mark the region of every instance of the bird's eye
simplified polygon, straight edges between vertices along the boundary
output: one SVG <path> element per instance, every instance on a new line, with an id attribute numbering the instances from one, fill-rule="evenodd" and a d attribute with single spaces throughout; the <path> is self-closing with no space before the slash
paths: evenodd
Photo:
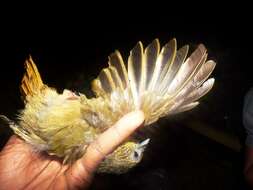
<path id="1" fill-rule="evenodd" d="M 138 160 L 139 158 L 139 153 L 136 151 L 134 151 L 133 156 L 135 160 Z"/>

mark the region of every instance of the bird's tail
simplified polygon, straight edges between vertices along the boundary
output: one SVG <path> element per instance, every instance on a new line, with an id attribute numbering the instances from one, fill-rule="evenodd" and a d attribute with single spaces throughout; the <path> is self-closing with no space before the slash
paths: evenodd
<path id="1" fill-rule="evenodd" d="M 25 100 L 28 96 L 32 96 L 38 93 L 44 86 L 43 82 L 36 66 L 34 62 L 33 61 L 31 56 L 29 56 L 29 57 L 25 62 L 25 69 L 26 69 L 21 82 L 20 89 L 22 95 Z"/>
<path id="2" fill-rule="evenodd" d="M 160 42 L 156 39 L 144 49 L 142 43 L 138 42 L 131 52 L 128 58 L 127 70 L 119 51 L 116 51 L 109 56 L 109 67 L 102 70 L 97 78 L 93 81 L 92 88 L 96 95 L 102 97 L 109 99 L 112 112 L 120 112 L 134 108 L 143 110 L 145 114 L 145 124 L 150 124 L 154 122 L 160 117 L 189 110 L 198 105 L 198 99 L 207 93 L 212 87 L 214 83 L 214 78 L 208 79 L 216 64 L 213 60 L 206 61 L 207 57 L 207 51 L 204 45 L 200 44 L 194 52 L 187 58 L 189 46 L 187 45 L 177 50 L 176 38 L 170 41 L 160 49 Z"/>

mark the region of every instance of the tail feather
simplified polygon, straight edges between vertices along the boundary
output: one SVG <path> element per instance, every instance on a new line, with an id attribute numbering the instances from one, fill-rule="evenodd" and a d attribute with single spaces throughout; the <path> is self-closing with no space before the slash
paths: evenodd
<path id="1" fill-rule="evenodd" d="M 31 57 L 30 55 L 29 57 L 25 62 L 25 68 L 26 70 L 23 77 L 21 82 L 20 89 L 22 96 L 25 98 L 30 95 L 31 96 L 37 93 L 42 89 L 44 85 L 42 81 L 41 77 L 36 66 Z"/>

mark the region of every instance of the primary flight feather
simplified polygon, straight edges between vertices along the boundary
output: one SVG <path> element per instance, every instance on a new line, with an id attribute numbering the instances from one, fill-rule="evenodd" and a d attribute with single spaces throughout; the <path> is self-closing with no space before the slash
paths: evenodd
<path id="1" fill-rule="evenodd" d="M 20 88 L 24 99 L 25 107 L 19 114 L 17 124 L 4 116 L 0 116 L 8 122 L 10 126 L 17 135 L 33 146 L 36 150 L 45 151 L 51 155 L 55 155 L 63 159 L 64 164 L 72 163 L 83 155 L 89 143 L 95 140 L 97 136 L 110 127 L 126 113 L 136 110 L 142 110 L 145 115 L 145 126 L 152 124 L 161 117 L 183 112 L 191 109 L 199 104 L 198 100 L 210 90 L 214 83 L 214 78 L 208 79 L 216 64 L 211 60 L 207 60 L 207 51 L 204 45 L 201 43 L 191 55 L 187 57 L 189 47 L 187 45 L 177 50 L 176 38 L 170 41 L 161 48 L 158 39 L 156 39 L 144 49 L 143 45 L 140 41 L 131 51 L 126 64 L 125 64 L 121 55 L 117 50 L 109 56 L 109 66 L 103 69 L 98 76 L 92 83 L 92 89 L 95 94 L 95 98 L 88 98 L 83 94 L 77 95 L 68 90 L 64 90 L 62 94 L 44 84 L 37 69 L 31 57 L 25 61 L 26 72 L 23 77 Z M 117 173 L 124 173 L 141 161 L 144 150 L 149 140 L 138 142 L 137 139 L 129 138 L 129 140 L 121 145 L 102 162 L 98 168 L 98 172 Z"/>

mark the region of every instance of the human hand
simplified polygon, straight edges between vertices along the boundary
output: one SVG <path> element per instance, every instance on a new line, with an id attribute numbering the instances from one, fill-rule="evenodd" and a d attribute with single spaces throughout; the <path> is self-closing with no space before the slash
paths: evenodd
<path id="1" fill-rule="evenodd" d="M 71 166 L 63 165 L 56 157 L 37 152 L 28 144 L 14 135 L 9 140 L 3 149 L 0 153 L 0 189 L 63 189 L 61 190 L 67 189 L 72 190 L 76 189 L 87 188 L 91 182 L 95 171 L 99 164 L 104 158 L 108 154 L 114 150 L 143 123 L 144 119 L 143 111 L 136 111 L 128 114 L 122 118 L 113 126 L 100 135 L 97 140 L 89 145 L 85 154 L 82 158 L 78 160 Z"/>

